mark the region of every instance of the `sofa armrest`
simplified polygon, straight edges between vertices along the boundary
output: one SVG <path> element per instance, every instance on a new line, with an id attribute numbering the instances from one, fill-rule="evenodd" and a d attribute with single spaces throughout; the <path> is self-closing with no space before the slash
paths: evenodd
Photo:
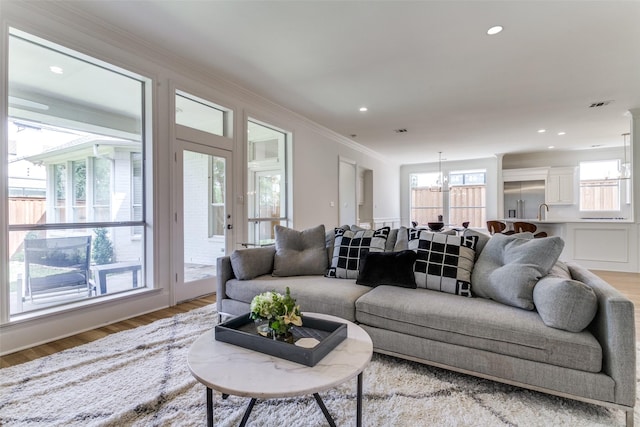
<path id="1" fill-rule="evenodd" d="M 629 299 L 603 280 L 583 267 L 572 263 L 568 263 L 569 269 L 573 278 L 590 286 L 594 291 L 598 299 L 598 311 L 589 328 L 601 345 L 603 353 L 603 362 L 602 371 L 614 379 L 616 384 L 615 395 L 616 403 L 633 407 L 635 403 L 636 387 L 636 355 L 634 305 Z"/>
<path id="2" fill-rule="evenodd" d="M 226 291 L 226 284 L 228 280 L 235 278 L 235 276 L 231 265 L 231 261 L 230 256 L 225 256 L 217 258 L 216 296 L 216 306 L 218 313 L 222 313 L 222 300 L 227 298 Z"/>

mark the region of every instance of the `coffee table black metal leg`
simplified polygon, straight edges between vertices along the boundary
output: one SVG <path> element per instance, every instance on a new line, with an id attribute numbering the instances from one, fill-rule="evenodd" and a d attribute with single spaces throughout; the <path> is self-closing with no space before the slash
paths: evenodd
<path id="1" fill-rule="evenodd" d="M 363 373 L 360 373 L 357 377 L 357 399 L 356 406 L 357 404 L 356 412 L 357 410 L 356 417 L 356 427 L 362 427 L 362 400 L 363 378 Z"/>
<path id="2" fill-rule="evenodd" d="M 336 425 L 332 417 L 328 411 L 322 399 L 321 398 L 318 393 L 314 393 L 313 395 L 315 398 L 319 406 L 328 422 L 330 426 L 331 427 L 336 427 Z"/>
<path id="3" fill-rule="evenodd" d="M 250 402 L 241 421 L 240 426 L 241 427 L 245 427 L 246 424 L 250 415 L 255 404 L 257 399 L 255 398 L 251 398 Z"/>
<path id="4" fill-rule="evenodd" d="M 356 427 L 362 427 L 362 400 L 363 378 L 363 373 L 360 373 L 357 377 L 357 390 L 356 413 Z M 207 427 L 213 427 L 213 402 L 212 389 L 208 387 L 206 388 L 207 410 Z M 312 394 L 328 422 L 331 427 L 336 427 L 335 422 L 325 405 L 322 399 L 318 393 Z M 252 397 L 240 423 L 240 427 L 245 427 L 257 399 Z M 223 394 L 221 398 L 225 399 L 230 396 L 227 394 Z"/>
<path id="5" fill-rule="evenodd" d="M 209 427 L 213 427 L 213 402 L 212 389 L 208 387 L 206 389 L 206 394 L 207 406 L 206 404 L 207 412 L 207 426 Z"/>

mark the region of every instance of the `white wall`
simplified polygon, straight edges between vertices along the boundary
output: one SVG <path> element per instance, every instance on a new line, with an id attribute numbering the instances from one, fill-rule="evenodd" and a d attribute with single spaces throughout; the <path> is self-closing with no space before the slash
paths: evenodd
<path id="1" fill-rule="evenodd" d="M 77 16 L 63 5 L 51 2 L 0 2 L 0 15 L 2 19 L 2 64 L 6 64 L 8 26 L 14 27 L 153 79 L 153 107 L 150 134 L 153 139 L 153 179 L 149 182 L 148 191 L 154 200 L 147 204 L 148 220 L 152 234 L 148 255 L 147 282 L 153 289 L 140 291 L 127 297 L 118 299 L 101 299 L 83 307 L 68 307 L 63 311 L 49 314 L 41 319 L 26 319 L 1 327 L 0 355 L 171 305 L 172 301 L 171 261 L 177 255 L 172 252 L 172 162 L 174 147 L 172 139 L 172 107 L 173 88 L 178 88 L 213 101 L 233 110 L 233 187 L 234 191 L 233 222 L 235 226 L 232 238 L 237 244 L 246 238 L 246 215 L 244 201 L 246 190 L 246 126 L 243 121 L 250 116 L 292 133 L 293 200 L 292 209 L 293 227 L 301 229 L 321 224 L 331 227 L 338 224 L 338 158 L 342 156 L 352 159 L 360 166 L 373 171 L 374 217 L 376 221 L 397 221 L 399 217 L 398 165 L 389 163 L 381 157 L 340 135 L 217 76 L 209 70 L 200 68 L 148 41 L 137 40 L 86 16 Z M 6 241 L 6 208 L 0 212 L 0 241 Z M 0 251 L 0 271 L 7 271 L 5 248 Z M 0 112 L 6 112 L 6 96 L 0 99 Z M 2 305 L 0 315 L 8 318 L 8 306 Z M 6 159 L 2 156 L 1 172 L 5 175 Z M 2 66 L 0 81 L 6 82 L 6 72 Z M 0 206 L 6 206 L 3 189 Z"/>

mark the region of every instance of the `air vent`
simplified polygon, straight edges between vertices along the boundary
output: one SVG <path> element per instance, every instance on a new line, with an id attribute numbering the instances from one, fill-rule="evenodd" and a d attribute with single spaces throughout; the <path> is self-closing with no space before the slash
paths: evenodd
<path id="1" fill-rule="evenodd" d="M 399 129 L 395 129 L 394 132 L 397 133 L 406 133 L 407 131 L 407 129 L 406 128 L 403 128 Z"/>
<path id="2" fill-rule="evenodd" d="M 597 108 L 601 107 L 606 106 L 613 102 L 613 100 L 609 100 L 607 101 L 601 101 L 590 104 L 589 108 Z"/>

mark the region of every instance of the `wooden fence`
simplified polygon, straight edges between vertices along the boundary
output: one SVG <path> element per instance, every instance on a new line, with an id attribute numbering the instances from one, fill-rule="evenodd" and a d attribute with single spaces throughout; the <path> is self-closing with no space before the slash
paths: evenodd
<path id="1" fill-rule="evenodd" d="M 9 224 L 13 225 L 34 224 L 41 224 L 46 222 L 46 198 L 27 198 L 9 197 Z M 17 252 L 21 251 L 23 241 L 28 232 L 24 231 L 11 231 L 9 234 L 9 254 L 11 258 Z"/>
<path id="2" fill-rule="evenodd" d="M 485 186 L 455 186 L 450 188 L 450 191 L 444 193 L 432 191 L 427 187 L 419 187 L 411 189 L 411 221 L 416 221 L 422 225 L 436 221 L 439 214 L 444 216 L 444 211 L 443 202 L 445 197 L 448 197 L 448 223 L 454 225 L 460 226 L 463 222 L 469 221 L 471 227 L 484 227 L 486 222 L 485 210 L 486 202 L 486 193 Z"/>

